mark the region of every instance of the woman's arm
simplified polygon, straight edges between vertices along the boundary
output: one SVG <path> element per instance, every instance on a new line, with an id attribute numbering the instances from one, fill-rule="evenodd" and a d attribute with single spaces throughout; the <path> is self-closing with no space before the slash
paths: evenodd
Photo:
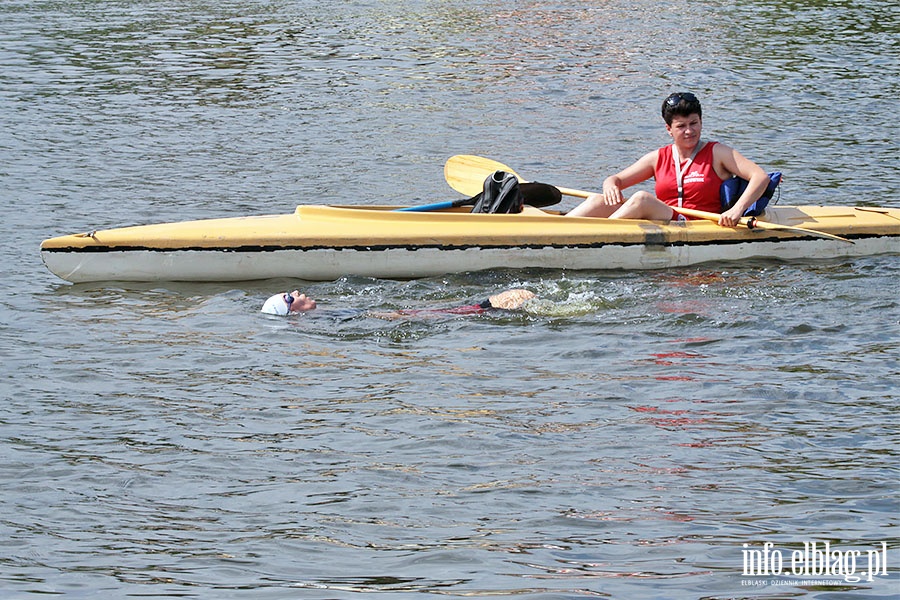
<path id="1" fill-rule="evenodd" d="M 718 225 L 729 227 L 733 227 L 737 225 L 746 209 L 760 198 L 768 186 L 769 178 L 765 171 L 754 162 L 744 156 L 736 150 L 720 143 L 714 147 L 714 159 L 716 171 L 724 180 L 734 174 L 748 181 L 748 185 L 741 196 L 732 208 L 721 214 Z M 722 177 L 724 173 L 727 177 Z"/>
<path id="2" fill-rule="evenodd" d="M 583 202 L 567 213 L 567 216 L 607 216 L 618 206 L 625 201 L 622 190 L 653 177 L 657 158 L 656 150 L 645 155 L 628 167 L 616 174 L 606 178 L 603 183 L 603 192 L 592 194 Z"/>
<path id="3" fill-rule="evenodd" d="M 653 177 L 657 160 L 658 151 L 655 150 L 646 154 L 632 164 L 616 174 L 606 178 L 603 184 L 603 195 L 607 204 L 617 204 L 624 201 L 622 190 L 647 180 Z"/>

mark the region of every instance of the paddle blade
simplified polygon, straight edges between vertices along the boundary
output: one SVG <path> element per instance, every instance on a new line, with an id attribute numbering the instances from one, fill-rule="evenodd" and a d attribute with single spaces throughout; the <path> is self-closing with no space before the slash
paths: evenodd
<path id="1" fill-rule="evenodd" d="M 485 179 L 497 170 L 513 174 L 522 182 L 522 178 L 506 165 L 490 159 L 472 155 L 455 155 L 448 159 L 444 168 L 445 179 L 453 189 L 467 196 L 473 196 L 482 193 Z"/>
<path id="2" fill-rule="evenodd" d="M 531 182 L 529 183 L 520 183 L 519 188 L 523 196 L 525 204 L 535 207 L 540 208 L 552 206 L 561 202 L 562 195 L 559 189 L 551 185 L 542 183 Z"/>

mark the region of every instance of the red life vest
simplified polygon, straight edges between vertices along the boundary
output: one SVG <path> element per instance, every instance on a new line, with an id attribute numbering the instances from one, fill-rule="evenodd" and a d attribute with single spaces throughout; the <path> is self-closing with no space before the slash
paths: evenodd
<path id="1" fill-rule="evenodd" d="M 723 181 L 713 169 L 713 148 L 717 142 L 706 142 L 691 162 L 687 165 L 683 174 L 683 200 L 682 207 L 716 213 L 721 213 L 720 188 Z M 657 198 L 671 206 L 678 206 L 678 186 L 672 144 L 659 149 L 657 163 L 655 167 L 655 193 Z"/>

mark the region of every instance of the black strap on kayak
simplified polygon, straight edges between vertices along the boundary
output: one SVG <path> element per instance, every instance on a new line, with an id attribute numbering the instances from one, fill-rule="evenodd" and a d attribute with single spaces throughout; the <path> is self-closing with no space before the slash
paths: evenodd
<path id="1" fill-rule="evenodd" d="M 562 199 L 562 195 L 559 189 L 549 184 L 534 182 L 520 183 L 519 188 L 524 198 L 524 204 L 539 208 L 548 207 L 560 203 Z"/>

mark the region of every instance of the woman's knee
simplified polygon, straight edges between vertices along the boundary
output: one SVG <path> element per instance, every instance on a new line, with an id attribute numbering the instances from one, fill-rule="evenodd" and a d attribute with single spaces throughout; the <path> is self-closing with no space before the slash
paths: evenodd
<path id="1" fill-rule="evenodd" d="M 660 201 L 651 193 L 644 191 L 639 191 L 632 195 L 611 217 L 616 218 L 659 219 L 669 219 L 671 215 L 671 209 L 667 209 L 666 205 Z"/>
<path id="2" fill-rule="evenodd" d="M 654 195 L 646 191 L 638 191 L 629 198 L 626 202 L 637 208 L 644 208 L 653 204 L 658 201 Z"/>
<path id="3" fill-rule="evenodd" d="M 567 214 L 571 216 L 607 217 L 621 205 L 610 205 L 606 204 L 603 194 L 590 194 L 583 202 Z"/>

